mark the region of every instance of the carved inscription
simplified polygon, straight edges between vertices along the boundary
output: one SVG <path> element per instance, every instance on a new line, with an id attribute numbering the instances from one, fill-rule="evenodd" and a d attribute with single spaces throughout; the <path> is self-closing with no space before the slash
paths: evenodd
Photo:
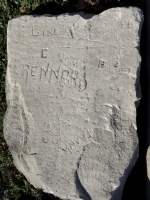
<path id="1" fill-rule="evenodd" d="M 35 24 L 32 28 L 32 35 L 35 36 L 42 36 L 40 35 L 45 36 L 58 35 L 59 33 L 58 29 L 50 29 L 42 30 L 40 25 L 39 24 Z"/>
<path id="2" fill-rule="evenodd" d="M 49 138 L 45 137 L 42 138 L 42 139 L 44 143 L 48 143 L 49 142 Z"/>
<path id="3" fill-rule="evenodd" d="M 122 22 L 121 20 L 121 27 L 124 28 L 131 28 L 135 25 L 134 24 L 133 22 L 129 20 L 127 21 L 123 20 Z"/>
<path id="4" fill-rule="evenodd" d="M 75 136 L 74 139 L 70 139 L 68 144 L 65 144 L 61 143 L 60 148 L 61 149 L 64 151 L 67 151 L 72 154 L 73 152 L 76 148 L 77 146 L 79 149 L 80 145 L 81 144 L 85 143 L 85 145 L 91 142 L 92 141 L 94 141 L 93 136 L 89 130 L 87 130 L 87 133 L 82 134 L 79 136 Z"/>
<path id="5" fill-rule="evenodd" d="M 87 86 L 86 76 L 85 72 L 82 73 L 78 71 L 71 69 L 64 69 L 61 67 L 57 67 L 59 68 L 55 69 L 49 65 L 51 64 L 49 63 L 44 67 L 33 65 L 23 65 L 23 71 L 22 73 L 26 83 L 28 83 L 29 80 L 33 79 L 39 81 L 45 81 L 49 83 L 57 83 L 63 85 L 73 86 L 77 86 L 81 92 L 82 91 L 85 90 Z"/>
<path id="6" fill-rule="evenodd" d="M 71 153 L 71 154 L 76 151 L 79 151 L 81 145 L 83 144 L 85 145 L 91 142 L 92 141 L 94 141 L 94 131 L 89 129 L 87 129 L 83 134 L 83 131 L 80 135 L 76 136 L 76 135 L 73 137 L 64 142 L 60 134 L 60 130 L 56 130 L 58 131 L 56 135 L 56 132 L 53 130 L 57 127 L 54 128 L 55 124 L 50 124 L 50 122 L 46 121 L 48 122 L 44 122 L 44 134 L 46 134 L 42 137 L 42 141 L 45 143 L 52 143 L 50 144 L 55 145 L 59 144 L 60 149 L 67 152 Z"/>
<path id="7" fill-rule="evenodd" d="M 94 41 L 90 40 L 87 40 L 86 43 L 86 47 L 85 45 L 85 41 L 80 40 L 82 41 L 79 42 L 78 40 L 71 40 L 73 41 L 65 40 L 67 41 L 63 41 L 61 46 L 62 50 L 64 48 L 79 49 L 82 49 L 95 48 L 94 45 Z"/>
<path id="8" fill-rule="evenodd" d="M 29 65 L 25 65 L 23 66 L 24 72 L 22 74 L 26 77 L 25 80 L 27 84 L 28 78 L 29 74 L 28 76 Z"/>

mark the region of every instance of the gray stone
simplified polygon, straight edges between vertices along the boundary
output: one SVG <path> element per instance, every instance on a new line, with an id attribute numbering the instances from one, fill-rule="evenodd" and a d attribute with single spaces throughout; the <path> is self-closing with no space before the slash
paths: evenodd
<path id="1" fill-rule="evenodd" d="M 142 11 L 134 7 L 127 8 L 114 8 L 106 11 L 98 15 L 87 15 L 82 13 L 70 14 L 66 14 L 58 16 L 25 16 L 11 20 L 8 25 L 8 64 L 6 80 L 6 91 L 8 108 L 4 120 L 4 135 L 14 160 L 16 166 L 36 188 L 41 188 L 46 192 L 51 193 L 63 199 L 75 200 L 79 199 L 90 200 L 117 200 L 121 199 L 123 187 L 128 176 L 135 163 L 138 156 L 138 139 L 136 129 L 136 107 L 138 106 L 141 95 L 139 81 L 140 64 L 141 60 L 139 53 L 140 34 L 143 21 Z"/>

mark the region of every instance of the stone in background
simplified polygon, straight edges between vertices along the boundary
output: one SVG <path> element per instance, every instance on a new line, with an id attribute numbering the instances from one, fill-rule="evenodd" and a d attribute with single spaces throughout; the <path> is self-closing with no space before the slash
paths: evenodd
<path id="1" fill-rule="evenodd" d="M 140 36 L 143 19 L 142 11 L 134 7 L 127 8 L 116 8 L 110 9 L 98 15 L 89 15 L 81 13 L 67 14 L 56 16 L 49 15 L 45 16 L 25 16 L 9 21 L 8 30 L 8 64 L 6 82 L 6 90 L 8 109 L 5 116 L 4 125 L 4 135 L 10 150 L 13 156 L 15 165 L 27 178 L 34 186 L 63 199 L 106 200 L 117 200 L 121 199 L 122 191 L 126 180 L 138 157 L 138 139 L 136 129 L 136 107 L 138 106 L 141 95 L 139 81 L 140 66 L 141 58 L 139 54 L 139 50 Z"/>

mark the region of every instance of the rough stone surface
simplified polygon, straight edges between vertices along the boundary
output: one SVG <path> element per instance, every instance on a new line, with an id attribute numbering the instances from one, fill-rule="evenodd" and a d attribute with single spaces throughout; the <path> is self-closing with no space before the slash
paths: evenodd
<path id="1" fill-rule="evenodd" d="M 14 160 L 16 166 L 36 188 L 42 188 L 45 192 L 52 193 L 62 199 L 77 200 L 81 199 L 88 200 L 117 200 L 121 199 L 123 187 L 128 176 L 138 157 L 138 139 L 136 129 L 136 108 L 141 97 L 139 81 L 139 75 L 141 58 L 139 54 L 140 33 L 143 20 L 143 16 L 140 9 L 133 7 L 127 8 L 114 8 L 106 11 L 98 15 L 87 15 L 82 13 L 68 14 L 57 16 L 25 16 L 11 20 L 8 25 L 8 64 L 6 82 L 6 91 L 8 108 L 5 116 L 4 125 L 4 135 Z"/>
<path id="2" fill-rule="evenodd" d="M 146 160 L 147 166 L 147 176 L 150 182 L 150 145 L 147 150 Z"/>

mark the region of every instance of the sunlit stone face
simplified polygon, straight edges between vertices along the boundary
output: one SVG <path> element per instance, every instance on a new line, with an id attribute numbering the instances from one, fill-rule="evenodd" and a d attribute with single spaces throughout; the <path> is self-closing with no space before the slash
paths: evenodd
<path id="1" fill-rule="evenodd" d="M 114 8 L 106 11 L 98 15 L 87 15 L 82 13 L 70 14 L 66 14 L 58 16 L 25 16 L 9 21 L 8 30 L 8 64 L 6 82 L 6 90 L 8 109 L 5 116 L 4 125 L 4 135 L 10 150 L 13 156 L 15 165 L 27 178 L 36 188 L 42 188 L 45 192 L 52 193 L 62 199 L 77 200 L 81 199 L 88 200 L 117 200 L 121 199 L 122 191 L 126 180 L 138 156 L 138 142 L 136 130 L 136 109 L 135 104 L 138 104 L 137 100 L 141 97 L 139 81 L 140 63 L 141 59 L 139 53 L 140 32 L 143 20 L 143 16 L 140 9 L 131 7 L 129 8 Z"/>

